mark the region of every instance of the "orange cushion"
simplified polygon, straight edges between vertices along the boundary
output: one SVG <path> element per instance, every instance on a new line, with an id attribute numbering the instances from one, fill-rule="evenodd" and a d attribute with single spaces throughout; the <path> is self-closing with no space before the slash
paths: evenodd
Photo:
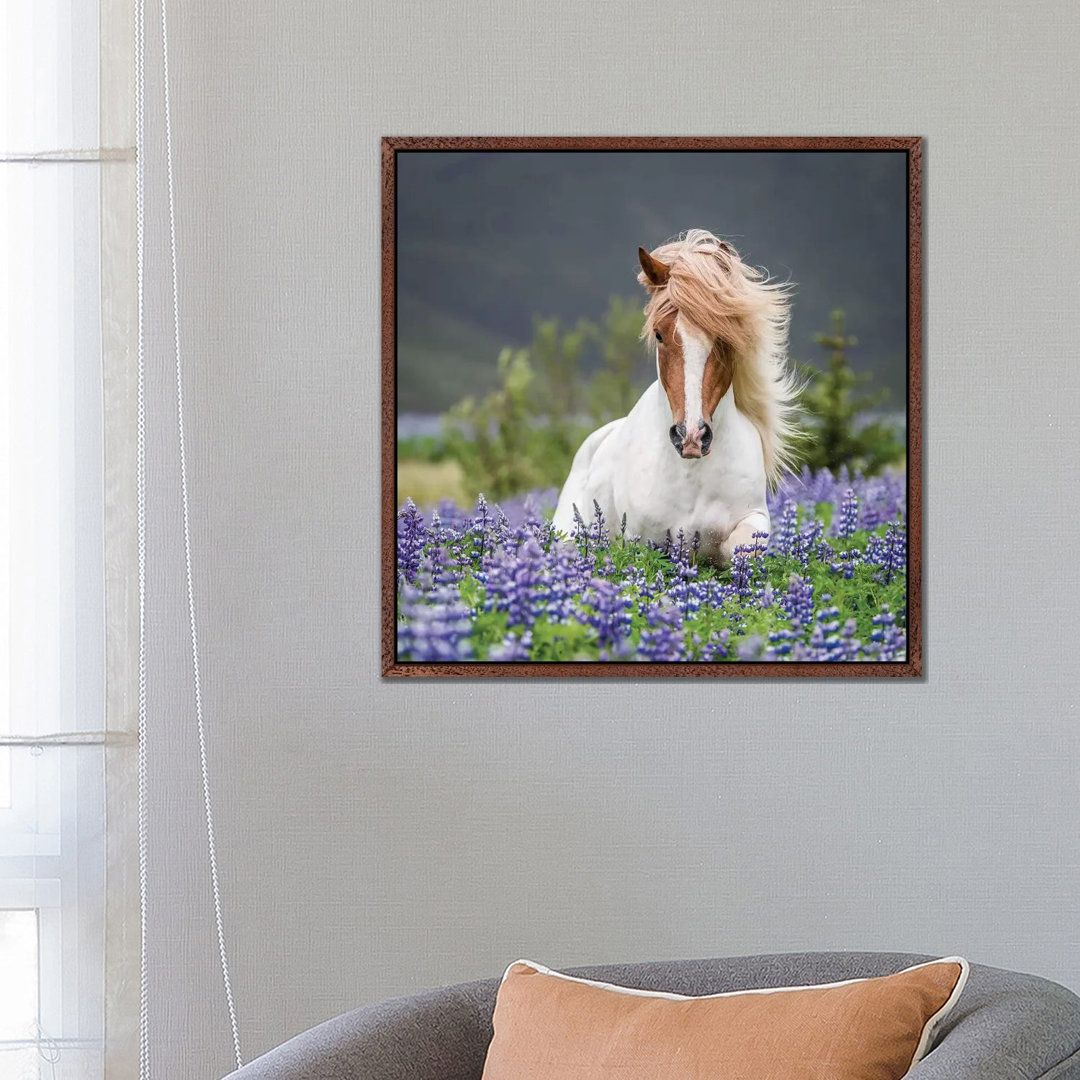
<path id="1" fill-rule="evenodd" d="M 494 1015 L 494 1033 L 482 1080 L 897 1080 L 928 1052 L 933 1031 L 959 998 L 969 972 L 966 960 L 954 957 L 916 966 L 893 975 L 818 986 L 745 991 L 694 998 L 628 989 L 566 976 L 524 960 L 510 965 L 499 988 Z"/>

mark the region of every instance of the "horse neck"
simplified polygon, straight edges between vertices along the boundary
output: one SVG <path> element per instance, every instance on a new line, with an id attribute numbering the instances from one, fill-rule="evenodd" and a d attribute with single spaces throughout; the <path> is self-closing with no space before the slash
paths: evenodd
<path id="1" fill-rule="evenodd" d="M 726 420 L 733 419 L 736 414 L 740 414 L 736 401 L 734 384 L 732 384 L 720 400 L 713 417 L 714 428 L 719 429 Z"/>

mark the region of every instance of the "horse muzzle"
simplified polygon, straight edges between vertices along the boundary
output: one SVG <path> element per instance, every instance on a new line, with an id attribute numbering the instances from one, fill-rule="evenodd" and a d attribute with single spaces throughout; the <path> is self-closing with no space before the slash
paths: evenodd
<path id="1" fill-rule="evenodd" d="M 670 441 L 681 457 L 685 459 L 702 458 L 709 454 L 713 439 L 712 427 L 702 419 L 689 430 L 684 422 L 671 426 L 669 433 Z"/>

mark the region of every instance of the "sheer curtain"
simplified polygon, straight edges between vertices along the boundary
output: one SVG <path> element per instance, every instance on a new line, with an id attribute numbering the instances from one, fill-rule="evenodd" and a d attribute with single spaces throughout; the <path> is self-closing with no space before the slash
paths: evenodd
<path id="1" fill-rule="evenodd" d="M 0 411 L 0 580 L 3 697 L 0 714 L 0 1079 L 103 1077 L 106 1053 L 107 985 L 122 985 L 132 966 L 129 930 L 105 930 L 108 896 L 118 916 L 130 910 L 129 799 L 115 800 L 109 822 L 118 843 L 106 845 L 106 772 L 124 789 L 134 761 L 123 664 L 115 687 L 106 687 L 106 652 L 129 655 L 126 593 L 131 583 L 123 531 L 106 540 L 106 487 L 121 498 L 131 433 L 106 447 L 103 416 L 124 409 L 129 301 L 121 287 L 103 307 L 103 291 L 126 279 L 125 176 L 131 169 L 119 116 L 123 115 L 123 76 L 102 76 L 101 51 L 119 47 L 125 19 L 109 0 L 8 0 L 0 17 L 4 57 L 0 179 L 0 337 L 4 357 Z"/>

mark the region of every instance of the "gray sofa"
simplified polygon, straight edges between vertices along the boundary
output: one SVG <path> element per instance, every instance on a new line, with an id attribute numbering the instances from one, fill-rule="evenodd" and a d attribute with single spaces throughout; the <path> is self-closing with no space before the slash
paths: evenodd
<path id="1" fill-rule="evenodd" d="M 492 1032 L 491 1021 L 498 980 L 492 979 L 433 990 L 358 1009 L 315 1027 L 231 1074 L 228 1080 L 480 1080 Z M 908 1073 L 910 1080 L 1080 1080 L 1080 999 L 1064 988 L 1045 979 L 972 964 L 969 981 L 929 1055 Z M 802 985 L 889 974 L 932 958 L 897 953 L 808 953 L 633 964 L 574 969 L 572 973 L 620 985 L 691 995 L 782 985 Z"/>

